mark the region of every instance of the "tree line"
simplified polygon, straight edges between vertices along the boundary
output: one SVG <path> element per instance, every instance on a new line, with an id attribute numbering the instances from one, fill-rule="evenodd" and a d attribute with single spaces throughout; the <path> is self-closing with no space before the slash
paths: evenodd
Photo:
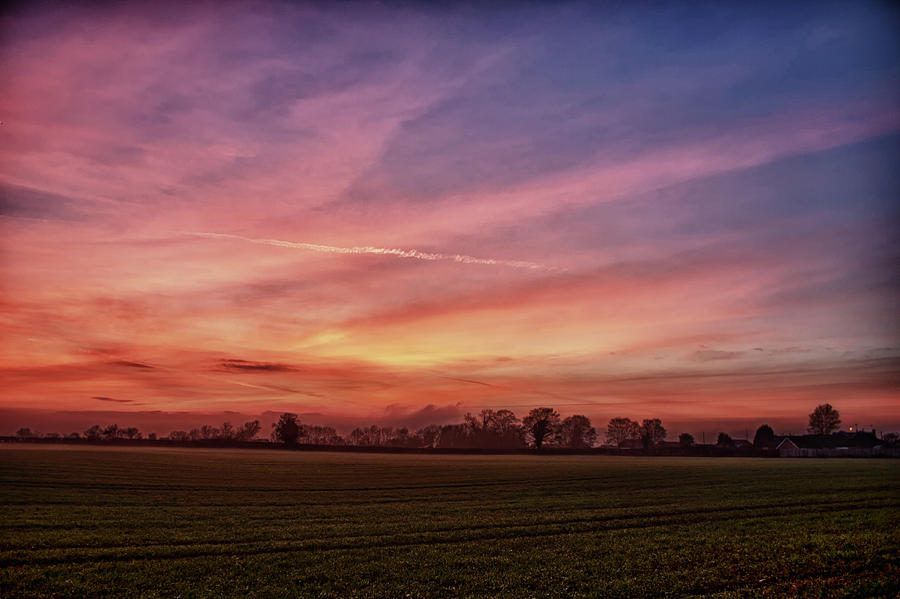
<path id="1" fill-rule="evenodd" d="M 354 428 L 348 435 L 340 436 L 334 427 L 302 423 L 296 413 L 283 413 L 272 427 L 268 440 L 289 445 L 336 445 L 366 447 L 491 449 L 512 449 L 554 447 L 581 449 L 593 447 L 598 436 L 589 418 L 583 415 L 574 415 L 564 418 L 553 408 L 541 407 L 532 410 L 521 419 L 508 409 L 485 409 L 476 414 L 466 413 L 461 423 L 441 425 L 432 424 L 417 430 L 401 427 L 374 425 Z M 251 420 L 237 427 L 226 421 L 220 426 L 204 425 L 193 429 L 172 431 L 168 436 L 159 438 L 153 433 L 147 435 L 146 440 L 244 442 L 259 441 L 262 430 L 259 420 Z M 17 436 L 24 439 L 33 437 L 79 439 L 91 441 L 140 440 L 145 438 L 138 428 L 113 425 L 94 425 L 82 432 L 75 432 L 65 436 L 53 433 L 38 435 L 27 428 L 18 429 Z"/>
<path id="2" fill-rule="evenodd" d="M 334 427 L 302 423 L 296 413 L 283 413 L 272 426 L 269 441 L 291 445 L 348 446 L 365 447 L 456 449 L 517 449 L 549 447 L 567 449 L 586 449 L 597 446 L 599 435 L 586 415 L 574 415 L 564 418 L 552 407 L 533 408 L 521 419 L 509 409 L 485 409 L 476 414 L 466 413 L 461 423 L 440 425 L 432 424 L 417 430 L 401 427 L 373 425 L 354 428 L 348 435 L 340 436 Z M 626 417 L 614 417 L 608 421 L 605 438 L 608 447 L 648 450 L 665 442 L 667 431 L 659 418 L 645 419 L 639 422 Z M 177 430 L 160 439 L 179 442 L 246 442 L 261 441 L 262 426 L 258 420 L 251 420 L 237 426 L 225 421 L 220 427 L 206 425 L 188 430 Z M 81 433 L 75 432 L 64 437 L 55 433 L 47 433 L 43 438 L 85 439 L 89 441 L 140 440 L 145 436 L 135 427 L 93 425 Z M 808 431 L 813 434 L 828 434 L 837 429 L 841 422 L 839 412 L 828 404 L 821 404 L 809 416 Z M 763 424 L 756 432 L 752 445 L 764 448 L 776 438 L 771 426 Z M 720 447 L 734 447 L 738 442 L 722 431 L 715 444 Z M 694 437 L 689 433 L 681 433 L 676 444 L 686 448 L 696 445 Z M 20 428 L 16 435 L 21 438 L 39 437 L 28 428 Z M 151 441 L 159 440 L 154 432 L 145 437 Z"/>
<path id="3" fill-rule="evenodd" d="M 485 409 L 476 414 L 466 413 L 461 423 L 441 425 L 432 424 L 413 431 L 406 427 L 395 427 L 375 425 L 354 428 L 345 438 L 337 435 L 333 428 L 305 425 L 300 422 L 296 414 L 284 413 L 273 426 L 272 439 L 289 445 L 306 443 L 344 445 L 368 447 L 486 449 L 520 449 L 531 447 L 539 449 L 549 446 L 574 449 L 593 448 L 598 435 L 587 416 L 575 415 L 564 418 L 553 408 L 542 407 L 533 409 L 521 420 L 509 409 Z"/>

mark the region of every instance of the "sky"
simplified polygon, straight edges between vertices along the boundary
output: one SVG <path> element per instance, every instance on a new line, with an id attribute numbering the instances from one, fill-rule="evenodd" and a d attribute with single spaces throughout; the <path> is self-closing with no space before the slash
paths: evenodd
<path id="1" fill-rule="evenodd" d="M 827 401 L 840 410 L 845 425 L 900 430 L 900 241 L 900 173 L 900 12 L 888 3 L 528 3 L 470 4 L 213 2 L 192 4 L 123 3 L 105 5 L 33 3 L 5 10 L 0 24 L 0 434 L 25 426 L 44 432 L 110 421 L 165 433 L 180 426 L 295 412 L 306 422 L 423 426 L 487 408 L 510 408 L 520 415 L 539 405 L 587 415 L 602 429 L 611 417 L 662 418 L 670 433 L 726 430 L 739 437 L 766 421 L 779 432 L 803 432 L 809 411 Z"/>

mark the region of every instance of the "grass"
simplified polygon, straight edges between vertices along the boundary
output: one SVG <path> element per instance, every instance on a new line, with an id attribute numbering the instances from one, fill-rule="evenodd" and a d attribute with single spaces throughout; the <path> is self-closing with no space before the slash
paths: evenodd
<path id="1" fill-rule="evenodd" d="M 662 596 L 761 597 L 897 597 L 900 592 L 900 463 L 889 460 L 820 460 L 644 458 L 589 456 L 386 455 L 213 449 L 109 448 L 16 445 L 0 448 L 0 597 L 132 596 L 153 597 L 658 597 Z"/>

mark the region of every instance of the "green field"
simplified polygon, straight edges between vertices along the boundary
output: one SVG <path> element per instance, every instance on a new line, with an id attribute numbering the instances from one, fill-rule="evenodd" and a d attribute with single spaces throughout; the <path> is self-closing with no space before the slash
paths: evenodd
<path id="1" fill-rule="evenodd" d="M 746 597 L 769 596 L 898 596 L 900 587 L 900 463 L 890 460 L 641 458 L 589 456 L 392 455 L 213 449 L 111 448 L 12 445 L 0 448 L 0 495 L 2 516 L 0 596 L 365 597 L 627 597 L 682 596 Z"/>

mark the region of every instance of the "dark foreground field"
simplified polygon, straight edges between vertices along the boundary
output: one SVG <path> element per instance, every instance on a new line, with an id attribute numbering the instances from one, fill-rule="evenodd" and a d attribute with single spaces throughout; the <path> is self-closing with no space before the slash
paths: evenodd
<path id="1" fill-rule="evenodd" d="M 0 493 L 2 517 L 0 596 L 419 597 L 629 597 L 705 595 L 719 597 L 794 596 L 897 596 L 900 586 L 900 462 L 884 460 L 819 460 L 502 456 L 377 455 L 235 450 L 74 448 L 73 447 L 0 447 Z"/>

